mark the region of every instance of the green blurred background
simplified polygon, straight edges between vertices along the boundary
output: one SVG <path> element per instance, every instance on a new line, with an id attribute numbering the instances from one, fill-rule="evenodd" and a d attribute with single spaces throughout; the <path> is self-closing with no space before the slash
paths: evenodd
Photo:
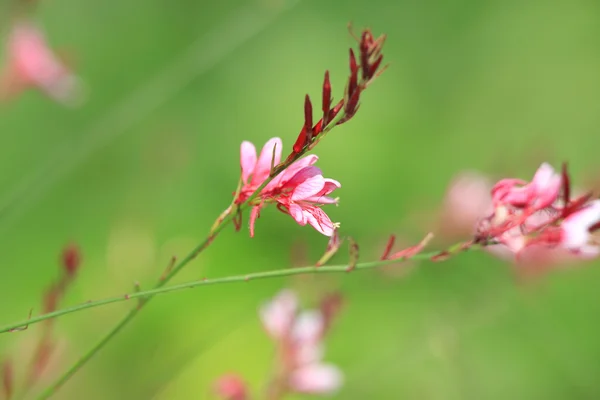
<path id="1" fill-rule="evenodd" d="M 347 68 L 347 47 L 355 45 L 346 30 L 347 22 L 389 35 L 384 57 L 392 66 L 363 96 L 358 117 L 332 133 L 317 149 L 324 174 L 342 182 L 340 206 L 325 211 L 361 244 L 363 260 L 376 258 L 390 232 L 400 234 L 407 243 L 418 241 L 428 230 L 451 178 L 462 169 L 476 169 L 495 177 L 510 174 L 530 178 L 540 161 L 569 162 L 577 185 L 593 180 L 598 169 L 600 118 L 600 3 L 592 1 L 335 1 L 229 0 L 210 2 L 152 0 L 83 2 L 72 0 L 41 0 L 33 17 L 43 25 L 53 46 L 67 49 L 88 89 L 88 101 L 80 108 L 68 110 L 32 90 L 0 108 L 0 284 L 1 324 L 25 318 L 31 306 L 38 312 L 41 293 L 58 274 L 58 254 L 70 240 L 81 245 L 85 262 L 64 306 L 130 291 L 135 280 L 148 289 L 174 255 L 182 256 L 201 240 L 216 217 L 228 205 L 239 175 L 239 143 L 246 138 L 261 146 L 269 137 L 280 136 L 289 149 L 301 126 L 303 97 L 307 92 L 318 100 L 324 69 L 330 69 L 336 99 L 343 93 Z M 423 263 L 401 278 L 389 270 L 336 276 L 300 277 L 202 288 L 161 296 L 61 390 L 56 399 L 210 399 L 212 382 L 224 372 L 238 371 L 259 391 L 269 371 L 274 348 L 259 324 L 256 308 L 283 287 L 296 287 L 309 307 L 326 291 L 342 290 L 346 305 L 327 343 L 326 360 L 342 367 L 347 379 L 338 399 L 600 399 L 600 300 L 597 288 L 600 271 L 592 264 L 549 274 L 525 285 L 517 283 L 513 268 L 485 254 L 471 253 L 440 264 Z M 279 268 L 317 260 L 328 239 L 271 208 L 262 213 L 255 238 L 229 229 L 179 276 L 180 281 Z M 133 304 L 122 303 L 59 318 L 56 334 L 63 345 L 47 379 L 55 377 L 107 331 Z M 23 366 L 40 325 L 26 331 L 0 336 L 0 356 L 10 356 Z M 5 32 L 10 5 L 0 8 Z"/>

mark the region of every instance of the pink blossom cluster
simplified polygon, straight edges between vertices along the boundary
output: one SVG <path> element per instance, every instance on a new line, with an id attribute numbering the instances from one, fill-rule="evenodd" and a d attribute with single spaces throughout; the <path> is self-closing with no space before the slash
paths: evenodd
<path id="1" fill-rule="evenodd" d="M 503 179 L 496 183 L 491 190 L 491 205 L 493 209 L 490 215 L 479 222 L 474 243 L 493 244 L 489 248 L 502 255 L 513 254 L 517 260 L 525 255 L 551 251 L 568 254 L 584 260 L 600 255 L 600 241 L 593 234 L 600 226 L 600 200 L 593 199 L 591 194 L 586 194 L 573 198 L 569 176 L 565 165 L 561 174 L 557 173 L 549 164 L 544 163 L 538 169 L 530 183 L 519 179 Z"/>
<path id="2" fill-rule="evenodd" d="M 328 197 L 333 191 L 341 186 L 338 181 L 323 177 L 321 170 L 314 165 L 319 158 L 315 155 L 309 155 L 294 162 L 262 187 L 264 183 L 271 175 L 272 167 L 280 164 L 282 151 L 282 142 L 280 138 L 272 138 L 264 146 L 258 158 L 255 146 L 251 142 L 244 141 L 241 146 L 241 157 L 242 186 L 236 199 L 236 203 L 242 203 L 248 200 L 255 191 L 261 188 L 259 195 L 251 201 L 252 207 L 250 218 L 250 235 L 254 237 L 254 224 L 264 206 L 271 203 L 276 204 L 278 209 L 288 214 L 299 224 L 303 226 L 308 224 L 324 235 L 331 236 L 337 226 L 320 207 L 325 204 L 337 204 L 338 198 Z"/>
<path id="3" fill-rule="evenodd" d="M 299 299 L 293 291 L 284 288 L 271 300 L 260 307 L 259 313 L 264 330 L 276 344 L 276 356 L 274 372 L 266 388 L 265 399 L 280 399 L 290 394 L 304 394 L 321 395 L 332 394 L 339 390 L 343 382 L 343 373 L 335 366 L 322 361 L 324 351 L 323 340 L 328 332 L 334 318 L 340 309 L 341 299 L 339 295 L 329 295 L 322 300 L 319 309 L 299 311 Z M 239 375 L 229 373 L 222 376 L 216 381 L 215 392 L 224 400 L 246 400 L 250 398 L 249 387 Z"/>
<path id="4" fill-rule="evenodd" d="M 290 290 L 283 290 L 270 301 L 261 307 L 260 316 L 265 330 L 278 346 L 279 365 L 276 386 L 279 390 L 289 391 L 299 393 L 321 394 L 332 393 L 339 389 L 343 381 L 342 373 L 336 366 L 321 362 L 324 351 L 322 341 L 330 325 L 334 312 L 327 312 L 332 308 L 327 306 L 327 301 L 321 310 L 314 310 L 298 311 L 298 297 Z"/>

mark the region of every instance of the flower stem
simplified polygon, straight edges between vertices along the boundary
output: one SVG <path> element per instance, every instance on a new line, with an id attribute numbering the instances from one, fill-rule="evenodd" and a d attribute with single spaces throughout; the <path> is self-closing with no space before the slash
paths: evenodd
<path id="1" fill-rule="evenodd" d="M 137 307 L 132 308 L 126 316 L 80 358 L 62 375 L 48 387 L 39 395 L 38 399 L 48 399 L 114 337 L 126 326 L 128 325 L 149 301 L 153 297 L 152 290 L 148 290 L 146 296 L 140 296 L 140 294 L 145 292 L 140 291 L 125 296 L 121 296 L 119 300 L 125 300 L 138 297 L 140 300 Z M 233 220 L 235 213 L 230 213 L 221 219 L 219 224 L 213 227 L 209 235 L 183 259 L 178 263 L 162 278 L 158 281 L 153 290 L 160 290 L 169 281 L 184 267 L 209 246 L 221 230 Z M 110 303 L 115 302 L 116 298 L 111 298 L 94 302 L 90 302 L 71 308 L 71 312 Z M 32 319 L 24 324 L 24 326 L 39 322 L 44 319 L 38 319 L 44 315 L 35 318 L 37 319 L 34 323 Z M 13 330 L 9 327 L 7 331 Z"/>
<path id="2" fill-rule="evenodd" d="M 92 301 L 33 317 L 27 320 L 9 324 L 0 328 L 0 333 L 10 332 L 26 325 L 32 325 L 53 318 L 109 304 L 136 299 L 142 299 L 141 305 L 146 304 L 148 300 L 156 295 L 203 286 L 222 284 L 246 282 L 256 280 L 276 278 L 298 275 L 313 274 L 346 273 L 362 270 L 372 269 L 409 260 L 429 260 L 439 254 L 439 250 L 427 253 L 421 253 L 410 257 L 388 260 L 357 263 L 354 269 L 349 272 L 347 264 L 324 266 L 308 266 L 267 271 L 210 279 L 206 278 L 165 287 L 158 285 L 154 288 L 149 290 L 133 292 L 128 294 L 111 297 L 96 301 Z M 136 307 L 126 316 L 122 322 L 113 329 L 107 336 L 114 335 L 113 331 L 119 331 L 126 324 L 126 320 L 131 319 L 142 307 Z M 475 249 L 482 246 L 475 245 L 464 251 Z"/>

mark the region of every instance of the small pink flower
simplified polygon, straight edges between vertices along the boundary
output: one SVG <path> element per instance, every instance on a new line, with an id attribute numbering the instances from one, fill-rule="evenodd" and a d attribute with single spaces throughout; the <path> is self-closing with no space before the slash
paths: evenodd
<path id="1" fill-rule="evenodd" d="M 560 174 L 556 174 L 551 166 L 544 162 L 537 171 L 531 183 L 527 183 L 518 179 L 505 179 L 498 182 L 492 190 L 492 200 L 495 205 L 508 204 L 515 207 L 523 208 L 542 209 L 551 205 L 557 200 L 562 184 L 562 178 Z"/>
<path id="2" fill-rule="evenodd" d="M 63 103 L 70 103 L 78 97 L 80 86 L 79 80 L 58 58 L 49 47 L 43 34 L 36 26 L 28 22 L 20 22 L 13 27 L 8 39 L 8 63 L 3 73 L 2 81 L 10 93 L 14 93 L 31 86 L 37 88 L 56 101 Z"/>
<path id="3" fill-rule="evenodd" d="M 215 385 L 215 391 L 217 395 L 221 398 L 225 400 L 245 400 L 249 398 L 247 393 L 247 389 L 246 384 L 240 377 L 234 374 L 228 374 L 220 377 L 217 381 Z"/>
<path id="4" fill-rule="evenodd" d="M 332 179 L 324 178 L 320 169 L 312 165 L 319 159 L 314 155 L 310 155 L 293 163 L 267 184 L 254 201 L 250 217 L 250 235 L 254 237 L 254 224 L 260 213 L 261 208 L 268 203 L 276 203 L 280 210 L 290 215 L 299 224 L 303 226 L 309 224 L 321 233 L 327 236 L 331 236 L 337 226 L 319 206 L 326 204 L 336 204 L 338 200 L 329 196 L 333 191 L 341 186 L 339 182 Z M 243 142 L 241 148 L 242 187 L 235 202 L 241 203 L 247 200 L 265 181 L 269 177 L 272 164 L 277 165 L 281 158 L 281 139 L 273 138 L 265 144 L 257 160 L 255 146 L 248 142 Z"/>

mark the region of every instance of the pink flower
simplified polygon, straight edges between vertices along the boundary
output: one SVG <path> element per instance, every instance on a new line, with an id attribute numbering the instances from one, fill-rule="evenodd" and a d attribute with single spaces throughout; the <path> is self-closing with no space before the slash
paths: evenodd
<path id="1" fill-rule="evenodd" d="M 571 189 L 570 180 L 565 166 L 561 177 L 548 165 L 543 163 L 531 183 L 519 183 L 522 187 L 514 188 L 513 183 L 522 181 L 515 179 L 504 179 L 497 184 L 492 191 L 492 197 L 494 201 L 494 209 L 491 215 L 481 221 L 475 241 L 481 243 L 495 242 L 495 244 L 486 246 L 488 250 L 501 257 L 531 264 L 554 264 L 594 257 L 600 254 L 600 243 L 593 238 L 591 233 L 600 227 L 600 200 L 590 201 L 591 195 L 585 194 L 574 199 L 570 198 Z M 562 189 L 563 195 L 559 197 Z"/>
<path id="2" fill-rule="evenodd" d="M 276 203 L 280 210 L 290 215 L 299 224 L 303 226 L 309 224 L 321 233 L 327 236 L 331 236 L 337 226 L 319 206 L 326 204 L 337 204 L 338 200 L 328 196 L 336 189 L 341 187 L 340 183 L 332 179 L 324 178 L 320 169 L 312 165 L 319 159 L 314 155 L 310 155 L 295 162 L 270 181 L 261 191 L 258 197 L 254 200 L 250 218 L 250 235 L 254 237 L 254 224 L 260 213 L 261 208 L 267 203 Z M 241 148 L 242 187 L 236 200 L 237 204 L 246 201 L 269 177 L 272 164 L 277 165 L 281 158 L 281 139 L 273 138 L 266 143 L 257 160 L 255 147 L 249 142 L 243 142 Z"/>
<path id="3" fill-rule="evenodd" d="M 8 55 L 7 64 L 3 72 L 2 81 L 5 90 L 12 94 L 20 91 L 28 87 L 36 87 L 51 98 L 62 103 L 71 103 L 78 97 L 80 90 L 80 84 L 78 78 L 70 72 L 68 68 L 60 61 L 49 47 L 42 32 L 34 24 L 27 22 L 20 22 L 13 27 L 8 39 L 7 49 Z"/>
<path id="4" fill-rule="evenodd" d="M 548 207 L 557 200 L 562 184 L 562 179 L 560 175 L 555 173 L 553 168 L 548 163 L 543 163 L 537 171 L 531 183 L 527 183 L 518 179 L 505 179 L 498 182 L 492 190 L 492 200 L 495 205 L 510 205 L 514 207 L 524 208 L 541 209 Z"/>
<path id="5" fill-rule="evenodd" d="M 278 345 L 282 374 L 280 378 L 286 380 L 284 386 L 297 393 L 327 394 L 337 390 L 342 386 L 343 376 L 339 369 L 333 365 L 322 363 L 323 351 L 322 341 L 333 316 L 317 310 L 311 310 L 299 312 L 297 308 L 298 301 L 294 293 L 289 290 L 283 290 L 270 302 L 261 307 L 260 312 L 261 319 L 266 330 Z"/>
<path id="6" fill-rule="evenodd" d="M 228 374 L 220 377 L 217 381 L 215 385 L 215 391 L 217 395 L 221 398 L 225 400 L 246 400 L 248 397 L 246 383 L 238 376 L 234 374 Z"/>

